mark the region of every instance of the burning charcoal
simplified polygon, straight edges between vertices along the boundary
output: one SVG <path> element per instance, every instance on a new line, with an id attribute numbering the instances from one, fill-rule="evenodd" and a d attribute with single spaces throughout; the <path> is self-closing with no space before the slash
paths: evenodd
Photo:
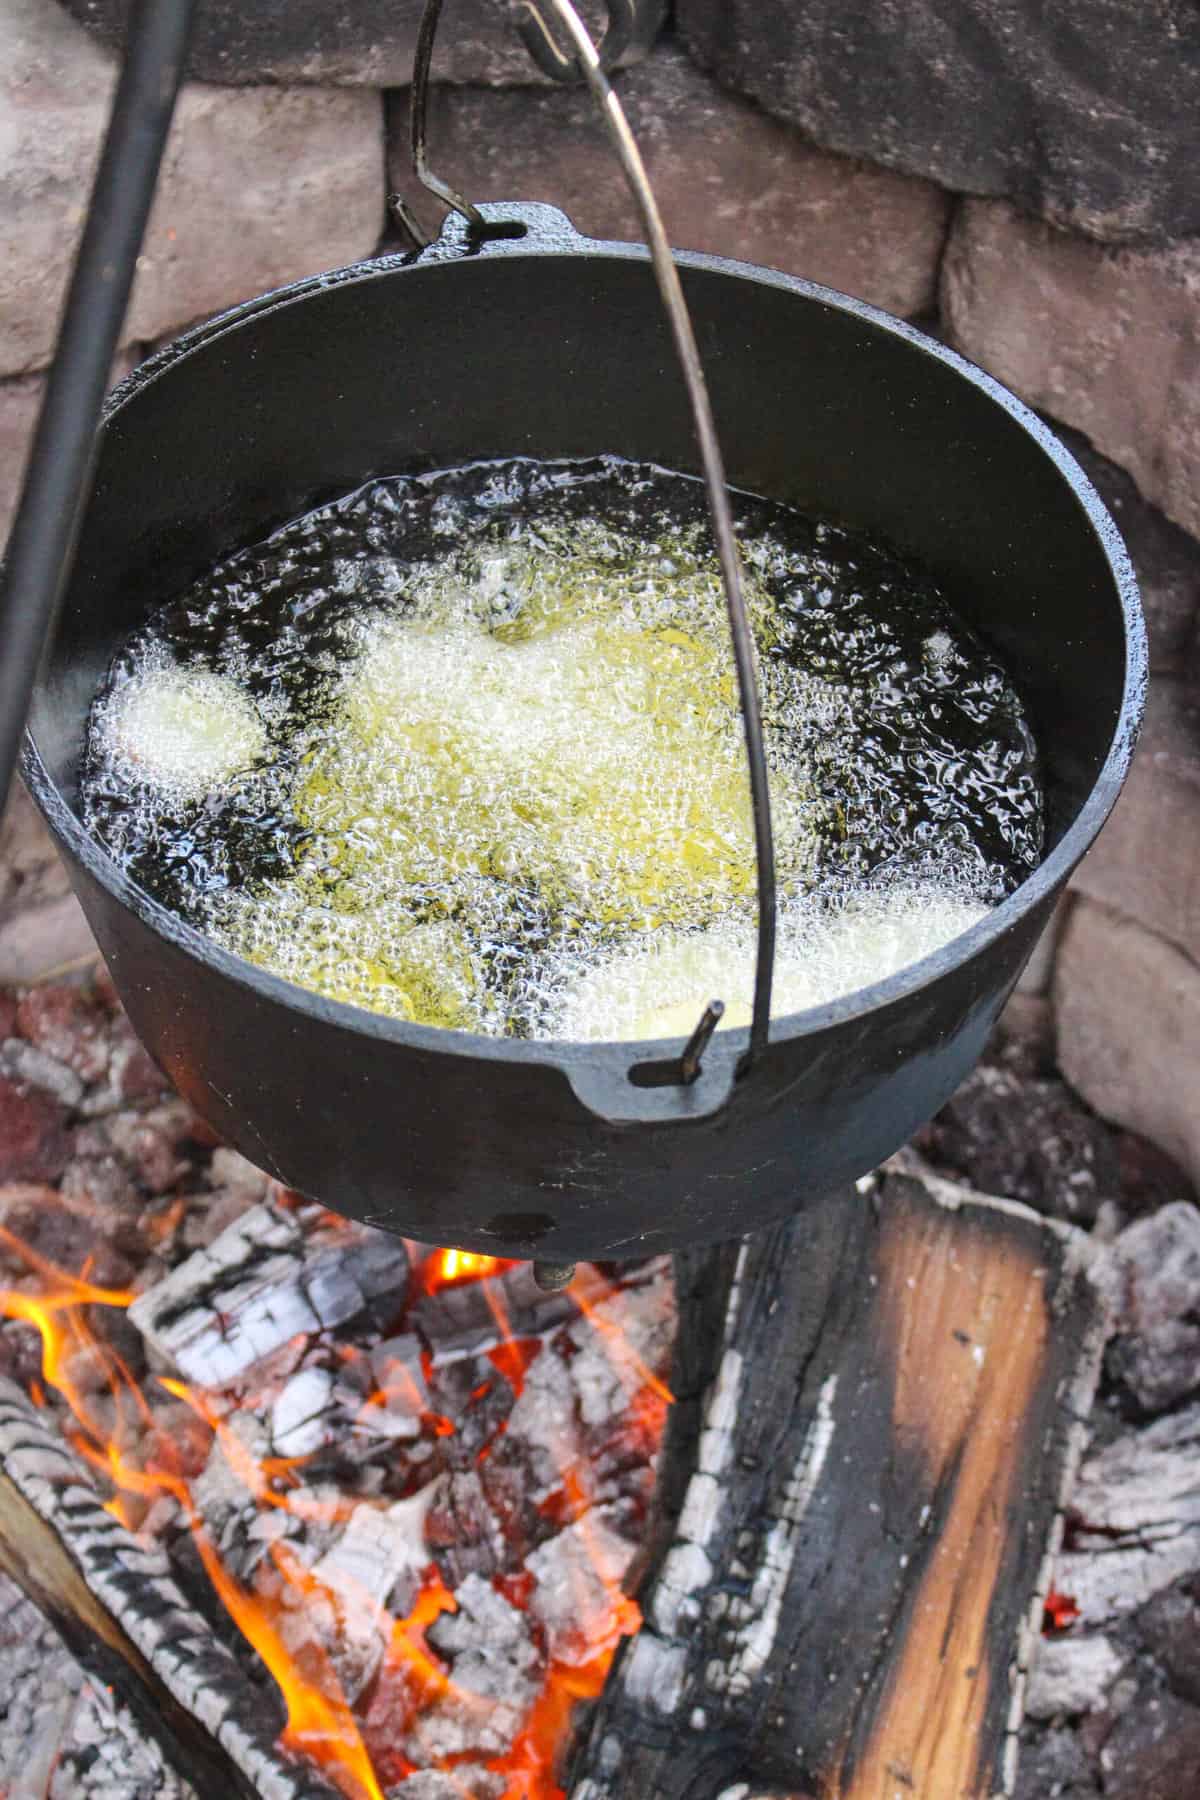
<path id="1" fill-rule="evenodd" d="M 1106 1636 L 1088 1636 L 1039 1640 L 1035 1648 L 1026 1697 L 1026 1711 L 1031 1718 L 1046 1720 L 1094 1711 L 1102 1705 L 1105 1694 L 1125 1665 L 1126 1659 Z"/>
<path id="2" fill-rule="evenodd" d="M 1051 1795 L 1057 1800 L 1099 1800 L 1100 1790 L 1086 1751 L 1074 1731 L 1060 1729 L 1039 1734 L 1035 1741 L 1023 1747 L 1018 1766 L 1018 1780 L 1014 1800 L 1047 1800 Z"/>
<path id="3" fill-rule="evenodd" d="M 614 1597 L 637 1549 L 612 1528 L 610 1508 L 593 1508 L 527 1556 L 525 1566 L 536 1578 L 529 1609 L 545 1629 L 552 1659 L 580 1665 L 591 1660 L 611 1643 Z"/>
<path id="4" fill-rule="evenodd" d="M 29 990 L 22 998 L 16 1012 L 16 1028 L 28 1042 L 64 1063 L 89 1085 L 100 1081 L 108 1069 L 112 1033 L 110 1023 L 93 996 L 85 989 L 75 986 L 49 984 Z"/>
<path id="5" fill-rule="evenodd" d="M 162 1194 L 173 1188 L 190 1169 L 190 1162 L 178 1154 L 179 1146 L 187 1141 L 191 1114 L 184 1101 L 172 1100 L 145 1112 L 126 1111 L 115 1114 L 104 1123 L 111 1145 L 129 1162 L 140 1184 L 151 1194 Z"/>
<path id="6" fill-rule="evenodd" d="M 76 1072 L 46 1051 L 19 1039 L 9 1039 L 0 1045 L 0 1073 L 17 1082 L 41 1089 L 50 1094 L 67 1110 L 72 1111 L 78 1107 L 84 1095 L 84 1082 Z"/>
<path id="7" fill-rule="evenodd" d="M 444 1773 L 434 1770 L 422 1770 L 408 1777 L 388 1791 L 388 1800 L 501 1800 L 507 1782 L 503 1776 L 490 1773 L 480 1765 L 456 1764 L 452 1773 Z"/>
<path id="8" fill-rule="evenodd" d="M 143 1198 L 134 1185 L 123 1162 L 114 1155 L 105 1153 L 98 1156 L 77 1156 L 67 1165 L 58 1187 L 64 1199 L 88 1202 L 107 1215 L 139 1213 L 144 1203 Z"/>
<path id="9" fill-rule="evenodd" d="M 61 1378 L 68 1387 L 85 1396 L 103 1393 L 109 1386 L 111 1378 L 111 1356 L 107 1346 L 100 1342 L 77 1344 L 65 1350 L 60 1358 Z"/>
<path id="10" fill-rule="evenodd" d="M 222 1430 L 213 1440 L 207 1461 L 192 1490 L 193 1500 L 220 1554 L 230 1562 L 231 1571 L 240 1578 L 248 1572 L 243 1551 L 257 1508 L 248 1481 L 270 1452 L 265 1430 L 259 1419 L 250 1413 L 232 1413 L 225 1419 Z"/>
<path id="11" fill-rule="evenodd" d="M 63 1202 L 56 1190 L 41 1185 L 23 1184 L 0 1188 L 0 1220 L 11 1235 L 44 1259 L 75 1274 L 88 1264 L 91 1279 L 100 1286 L 124 1287 L 132 1280 L 132 1266 L 112 1241 L 118 1220 L 93 1207 L 80 1208 Z M 0 1243 L 0 1260 L 5 1268 L 24 1276 L 29 1269 L 17 1250 Z"/>
<path id="12" fill-rule="evenodd" d="M 1092 1454 L 1085 1454 L 1072 1498 L 1066 1546 L 1055 1564 L 1055 1586 L 1075 1599 L 1083 1627 L 1093 1628 L 1128 1616 L 1173 1582 L 1200 1571 L 1200 1488 L 1195 1475 L 1200 1446 L 1200 1405 L 1195 1404 L 1138 1430 L 1126 1432 Z"/>
<path id="13" fill-rule="evenodd" d="M 140 1526 L 141 1534 L 160 1542 L 167 1533 L 177 1527 L 184 1516 L 178 1503 L 171 1495 L 161 1494 L 151 1502 Z"/>
<path id="14" fill-rule="evenodd" d="M 1143 1693 L 1124 1711 L 1104 1745 L 1100 1758 L 1106 1800 L 1178 1800 L 1200 1793 L 1200 1710 L 1170 1693 Z"/>
<path id="15" fill-rule="evenodd" d="M 283 1457 L 307 1457 L 333 1440 L 337 1433 L 337 1410 L 334 1399 L 335 1377 L 330 1370 L 320 1367 L 306 1367 L 293 1375 L 276 1398 L 271 1415 L 271 1436 L 276 1454 Z"/>
<path id="16" fill-rule="evenodd" d="M 359 1408 L 349 1427 L 355 1437 L 369 1441 L 411 1444 L 421 1436 L 422 1426 L 419 1418 L 392 1410 L 383 1404 L 368 1402 Z"/>
<path id="17" fill-rule="evenodd" d="M 124 1016 L 120 1014 L 115 1029 L 115 1040 L 110 1061 L 109 1082 L 119 1103 L 148 1099 L 163 1093 L 170 1085 L 148 1052 L 133 1033 Z"/>
<path id="18" fill-rule="evenodd" d="M 235 1224 L 258 1202 L 241 1189 L 226 1189 L 216 1188 L 190 1197 L 187 1217 L 182 1234 L 184 1244 L 188 1250 L 207 1249 L 228 1229 Z"/>
<path id="19" fill-rule="evenodd" d="M 567 1292 L 545 1293 L 536 1284 L 530 1263 L 519 1263 L 513 1268 L 485 1280 L 454 1283 L 422 1296 L 410 1310 L 408 1323 L 428 1344 L 435 1367 L 495 1346 L 508 1335 L 515 1338 L 534 1337 L 577 1315 L 577 1304 Z"/>
<path id="20" fill-rule="evenodd" d="M 370 1367 L 377 1385 L 375 1391 L 355 1415 L 352 1427 L 356 1435 L 368 1438 L 411 1441 L 421 1437 L 422 1415 L 430 1409 L 430 1402 L 422 1365 L 420 1341 L 413 1335 L 407 1334 L 380 1342 L 370 1353 Z"/>
<path id="21" fill-rule="evenodd" d="M 248 1201 L 257 1201 L 266 1197 L 272 1179 L 239 1153 L 225 1146 L 219 1146 L 213 1151 L 210 1167 L 210 1179 L 213 1190 L 223 1190 L 243 1196 Z"/>
<path id="22" fill-rule="evenodd" d="M 482 1451 L 491 1445 L 507 1424 L 514 1401 L 514 1390 L 506 1376 L 485 1357 L 470 1357 L 433 1369 L 430 1381 L 430 1410 L 455 1428 L 443 1438 L 442 1447 L 449 1467 L 474 1467 Z"/>
<path id="23" fill-rule="evenodd" d="M 666 1261 L 652 1282 L 632 1291 L 618 1290 L 592 1307 L 587 1316 L 571 1327 L 570 1336 L 579 1352 L 570 1363 L 571 1379 L 578 1396 L 581 1416 L 586 1426 L 600 1425 L 625 1408 L 650 1377 L 660 1381 L 669 1368 L 676 1323 L 674 1290 Z"/>
<path id="24" fill-rule="evenodd" d="M 1200 1211 L 1189 1202 L 1179 1201 L 1130 1226 L 1117 1239 L 1110 1253 L 1119 1295 L 1116 1334 L 1108 1350 L 1109 1370 L 1131 1390 L 1142 1408 L 1157 1412 L 1179 1401 L 1200 1386 L 1200 1316 L 1197 1312 L 1197 1297 L 1200 1293 Z"/>
<path id="25" fill-rule="evenodd" d="M 454 1683 L 478 1694 L 490 1697 L 501 1695 L 513 1705 L 525 1705 L 535 1694 L 542 1660 L 530 1634 L 529 1618 L 515 1607 L 488 1582 L 475 1573 L 462 1580 L 455 1593 L 459 1611 L 441 1615 L 428 1630 L 428 1641 L 453 1663 Z"/>
<path id="26" fill-rule="evenodd" d="M 407 1255 L 401 1242 L 364 1226 L 306 1228 L 304 1219 L 271 1202 L 256 1207 L 135 1302 L 129 1315 L 154 1348 L 171 1359 L 186 1379 L 208 1387 L 227 1386 L 247 1369 L 298 1334 L 310 1334 L 346 1322 L 382 1298 L 401 1290 L 407 1274 Z"/>
<path id="27" fill-rule="evenodd" d="M 109 1026 L 109 1045 L 108 1064 L 103 1076 L 90 1087 L 81 1105 L 81 1112 L 88 1117 L 103 1117 L 133 1104 L 167 1097 L 170 1093 L 169 1083 L 135 1036 L 123 1014 L 118 1014 Z"/>
<path id="28" fill-rule="evenodd" d="M 529 1465 L 523 1448 L 506 1432 L 478 1468 L 488 1504 L 498 1521 L 508 1548 L 510 1563 L 521 1564 L 531 1549 L 547 1535 L 547 1526 L 532 1498 Z"/>
<path id="29" fill-rule="evenodd" d="M 531 1479 L 530 1498 L 537 1504 L 561 1486 L 564 1471 L 577 1462 L 583 1453 L 575 1409 L 576 1393 L 568 1366 L 552 1345 L 548 1345 L 527 1370 L 522 1391 L 513 1407 L 506 1436 L 525 1453 Z"/>
<path id="30" fill-rule="evenodd" d="M 427 1540 L 449 1585 L 455 1588 L 469 1573 L 478 1572 L 489 1576 L 504 1569 L 507 1562 L 506 1545 L 501 1527 L 488 1502 L 478 1468 L 449 1472 L 442 1483 L 427 1523 Z"/>
<path id="31" fill-rule="evenodd" d="M 332 1600 L 335 1613 L 334 1627 L 325 1646 L 332 1658 L 347 1698 L 353 1703 L 375 1674 L 389 1641 L 393 1614 L 403 1617 L 410 1611 L 420 1590 L 422 1573 L 430 1558 L 425 1542 L 425 1521 L 438 1485 L 433 1483 L 412 1498 L 385 1508 L 362 1503 L 354 1509 L 344 1530 L 310 1570 L 311 1577 Z"/>
<path id="32" fill-rule="evenodd" d="M 282 1541 L 299 1534 L 302 1528 L 300 1521 L 279 1508 L 268 1508 L 259 1512 L 247 1530 L 247 1537 L 251 1541 L 268 1545 Z"/>
<path id="33" fill-rule="evenodd" d="M 1138 1615 L 1136 1625 L 1141 1641 L 1162 1666 L 1173 1691 L 1193 1704 L 1200 1705 L 1200 1577 L 1194 1576 L 1174 1584 L 1156 1596 Z"/>
<path id="34" fill-rule="evenodd" d="M 371 1352 L 371 1365 L 377 1381 L 394 1409 L 409 1408 L 415 1415 L 429 1408 L 429 1396 L 422 1361 L 422 1346 L 415 1334 L 406 1334 L 381 1341 Z"/>
<path id="35" fill-rule="evenodd" d="M 438 1653 L 452 1662 L 451 1687 L 422 1711 L 408 1735 L 408 1753 L 413 1760 L 425 1761 L 473 1751 L 492 1754 L 509 1749 L 541 1685 L 542 1659 L 533 1641 L 528 1619 L 478 1574 L 468 1575 L 456 1590 L 457 1612 L 442 1614 L 429 1629 L 428 1640 Z"/>
<path id="36" fill-rule="evenodd" d="M 185 1232 L 185 1241 L 189 1249 L 207 1248 L 228 1228 L 267 1196 L 271 1179 L 237 1153 L 224 1147 L 214 1150 L 208 1174 L 211 1190 L 193 1197 Z"/>
<path id="37" fill-rule="evenodd" d="M 23 1321 L 13 1320 L 0 1324 L 0 1378 L 7 1377 L 27 1391 L 42 1372 L 42 1339 L 36 1327 Z"/>
<path id="38" fill-rule="evenodd" d="M 63 1108 L 49 1093 L 24 1081 L 0 1074 L 0 1183 L 51 1181 L 61 1174 L 69 1158 L 70 1144 Z"/>

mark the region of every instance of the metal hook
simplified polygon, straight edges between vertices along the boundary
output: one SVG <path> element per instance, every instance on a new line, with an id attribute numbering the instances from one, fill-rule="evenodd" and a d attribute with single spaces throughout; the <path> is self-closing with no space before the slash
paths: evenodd
<path id="1" fill-rule="evenodd" d="M 520 32 L 540 65 L 556 80 L 571 79 L 563 70 L 582 71 L 610 136 L 645 229 L 654 274 L 670 326 L 692 410 L 730 626 L 749 771 L 757 873 L 758 928 L 753 1006 L 749 1046 L 739 1068 L 744 1074 L 768 1044 L 777 922 L 776 873 L 768 778 L 753 636 L 746 606 L 725 471 L 703 369 L 679 275 L 644 164 L 623 109 L 606 76 L 602 56 L 619 57 L 637 18 L 637 0 L 608 0 L 610 28 L 599 51 L 570 0 L 539 0 L 553 11 L 575 46 L 570 60 L 558 51 L 534 0 L 521 0 L 527 16 Z M 443 0 L 427 0 L 418 35 L 412 94 L 413 165 L 422 184 L 466 219 L 473 231 L 486 234 L 483 216 L 429 170 L 424 154 L 429 70 Z M 686 1084 L 698 1077 L 701 1057 L 725 1008 L 716 1001 L 707 1008 L 681 1058 L 679 1079 Z M 554 59 L 550 68 L 541 59 L 545 46 Z"/>
<path id="2" fill-rule="evenodd" d="M 432 58 L 444 0 L 426 0 L 417 34 L 410 99 L 411 154 L 416 178 L 427 191 L 460 215 L 475 232 L 483 232 L 485 225 L 479 210 L 430 168 L 427 156 L 427 113 Z M 558 85 L 578 82 L 584 74 L 577 53 L 563 54 L 534 0 L 518 0 L 526 16 L 518 22 L 517 31 L 540 70 Z M 607 0 L 609 20 L 598 54 L 602 70 L 611 71 L 628 50 L 643 24 L 639 10 L 641 0 Z M 404 227 L 421 247 L 431 241 L 409 206 L 397 195 L 391 202 Z"/>
<path id="3" fill-rule="evenodd" d="M 718 998 L 709 1002 L 683 1052 L 680 1061 L 680 1075 L 683 1085 L 691 1085 L 700 1076 L 703 1055 L 726 1010 L 724 1002 Z"/>
<path id="4" fill-rule="evenodd" d="M 746 606 L 725 470 L 700 357 L 679 274 L 641 155 L 619 100 L 601 67 L 599 54 L 570 0 L 547 0 L 575 46 L 577 58 L 608 131 L 641 217 L 650 249 L 653 270 L 671 329 L 692 410 L 729 620 L 747 754 L 756 855 L 758 922 L 754 994 L 749 1046 L 740 1065 L 744 1074 L 768 1044 L 777 922 L 777 885 L 767 766 L 758 685 L 755 646 Z M 684 1052 L 698 1064 L 697 1037 L 702 1050 L 716 1027 L 709 1008 Z M 534 12 L 534 0 L 523 0 L 529 12 Z"/>
<path id="5" fill-rule="evenodd" d="M 484 220 L 476 208 L 429 168 L 426 151 L 428 95 L 432 57 L 444 0 L 426 0 L 417 36 L 410 102 L 411 149 L 414 171 L 422 186 L 463 218 L 473 231 L 484 230 Z M 423 235 L 410 210 L 406 206 L 401 216 L 406 227 L 419 239 Z"/>
<path id="6" fill-rule="evenodd" d="M 518 32 L 529 53 L 541 71 L 557 83 L 567 84 L 579 81 L 584 76 L 577 51 L 564 53 L 559 47 L 534 0 L 521 0 L 525 16 L 517 25 Z M 638 23 L 638 0 L 607 0 L 609 23 L 597 51 L 601 69 L 610 73 L 628 49 Z"/>

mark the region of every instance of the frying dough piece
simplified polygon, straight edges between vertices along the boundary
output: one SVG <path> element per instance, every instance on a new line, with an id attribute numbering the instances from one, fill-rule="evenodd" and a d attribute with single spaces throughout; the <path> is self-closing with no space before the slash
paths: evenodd
<path id="1" fill-rule="evenodd" d="M 231 678 L 200 668 L 169 666 L 149 670 L 118 691 L 103 722 L 108 749 L 133 769 L 141 781 L 183 799 L 196 799 L 260 760 L 267 746 L 266 728 L 253 699 Z"/>
<path id="2" fill-rule="evenodd" d="M 753 927 L 743 916 L 691 933 L 664 931 L 619 952 L 566 982 L 548 1035 L 576 1040 L 627 1040 L 690 1035 L 710 999 L 721 998 L 727 1007 L 719 1029 L 750 1023 L 756 941 Z M 836 909 L 800 899 L 781 908 L 772 1007 L 773 1017 L 805 1010 L 885 979 L 924 958 L 983 918 L 989 909 L 975 897 L 935 881 L 909 881 L 861 892 Z"/>

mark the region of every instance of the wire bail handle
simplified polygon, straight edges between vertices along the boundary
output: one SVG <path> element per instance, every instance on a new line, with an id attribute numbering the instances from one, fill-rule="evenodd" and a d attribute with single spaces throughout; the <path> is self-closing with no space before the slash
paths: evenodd
<path id="1" fill-rule="evenodd" d="M 756 852 L 758 921 L 753 1009 L 749 1045 L 738 1070 L 745 1074 L 768 1044 L 777 919 L 777 886 L 768 779 L 753 637 L 749 622 L 724 466 L 697 344 L 676 266 L 640 151 L 607 73 L 628 46 L 638 19 L 638 0 L 607 0 L 609 25 L 598 50 L 570 0 L 520 0 L 519 34 L 539 67 L 557 83 L 585 79 L 610 136 L 645 229 L 657 285 L 670 324 L 691 407 L 728 614 L 746 744 Z M 430 169 L 426 152 L 428 92 L 432 55 L 444 0 L 426 0 L 416 44 L 411 101 L 411 130 L 413 170 L 422 186 L 466 220 L 470 232 L 485 237 L 488 228 L 481 212 Z M 701 1057 L 725 1007 L 718 1000 L 706 1006 L 672 1078 L 688 1086 L 700 1075 Z M 550 7 L 572 43 L 572 54 L 563 53 L 551 34 L 542 10 Z M 401 202 L 400 214 L 411 230 L 415 222 Z"/>

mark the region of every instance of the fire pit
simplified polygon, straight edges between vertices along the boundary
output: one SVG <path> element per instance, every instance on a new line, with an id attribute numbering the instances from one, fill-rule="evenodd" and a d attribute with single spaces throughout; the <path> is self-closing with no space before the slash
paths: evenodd
<path id="1" fill-rule="evenodd" d="M 184 1103 L 164 1093 L 104 984 L 32 990 L 1 1023 L 9 1125 L 2 1149 L 13 1169 L 16 1094 L 44 1120 L 39 1179 L 0 1184 L 0 1558 L 197 1792 L 423 1800 L 545 1800 L 721 1794 L 751 1779 L 757 1792 L 871 1795 L 880 1760 L 901 1759 L 928 1800 L 950 1767 L 965 1793 L 1008 1791 L 1021 1691 L 1049 1570 L 1044 1562 L 1095 1371 L 1101 1308 L 1081 1235 L 898 1169 L 746 1244 L 638 1265 L 581 1268 L 565 1293 L 543 1293 L 526 1266 L 417 1246 L 323 1213 L 222 1147 Z M 600 1702 L 589 1735 L 579 1736 L 586 1702 Z M 132 1751 L 117 1771 L 136 1793 Z"/>
<path id="2" fill-rule="evenodd" d="M 200 1792 L 446 1800 L 778 1800 L 804 1792 L 869 1800 L 896 1782 L 933 1800 L 1009 1792 L 1025 1668 L 1101 1342 L 1101 1302 L 1077 1236 L 900 1168 L 869 1172 L 945 1099 L 977 1056 L 1066 879 L 1112 806 L 1132 750 L 1146 660 L 1136 595 L 1120 542 L 1084 476 L 1035 418 L 979 371 L 872 309 L 761 269 L 681 256 L 682 293 L 650 208 L 651 249 L 586 242 L 549 208 L 467 208 L 434 245 L 270 295 L 204 327 L 137 372 L 108 408 L 59 627 L 35 690 L 24 771 L 59 840 L 134 1027 L 192 1109 L 124 1123 L 111 1051 L 80 1070 L 78 1044 L 121 1028 L 95 1020 L 60 1055 L 17 1017 L 16 1085 L 67 1070 L 59 1102 L 88 1161 L 140 1157 L 136 1271 L 38 1244 L 38 1218 L 121 1207 L 120 1184 L 16 1196 L 34 1215 L 0 1240 L 12 1271 L 3 1310 L 40 1336 L 0 1393 L 4 1563 L 136 1708 Z M 727 586 L 756 803 L 761 955 L 751 1030 L 632 1046 L 497 1042 L 376 1017 L 298 991 L 215 948 L 136 889 L 83 829 L 75 808 L 84 716 L 115 645 L 159 599 L 279 520 L 376 472 L 485 456 L 620 453 L 691 472 L 697 425 Z M 773 881 L 763 762 L 720 456 L 702 396 L 683 294 L 707 357 L 732 482 L 895 543 L 945 579 L 974 629 L 998 646 L 1027 697 L 1045 762 L 1049 849 L 1040 868 L 981 924 L 916 968 L 821 1009 L 770 1020 Z M 76 308 L 14 544 L 7 611 L 43 617 L 71 548 L 72 497 L 55 513 L 38 478 L 65 417 L 81 494 L 90 444 L 69 396 L 81 334 Z M 159 110 L 172 29 L 162 24 L 131 60 Z M 696 410 L 685 407 L 653 295 L 650 263 L 664 283 Z M 572 1701 L 604 1694 L 570 1773 L 562 1762 Z M 222 1139 L 201 1206 L 180 1173 L 206 1137 Z M 613 115 L 595 53 L 577 37 L 582 62 Z"/>

